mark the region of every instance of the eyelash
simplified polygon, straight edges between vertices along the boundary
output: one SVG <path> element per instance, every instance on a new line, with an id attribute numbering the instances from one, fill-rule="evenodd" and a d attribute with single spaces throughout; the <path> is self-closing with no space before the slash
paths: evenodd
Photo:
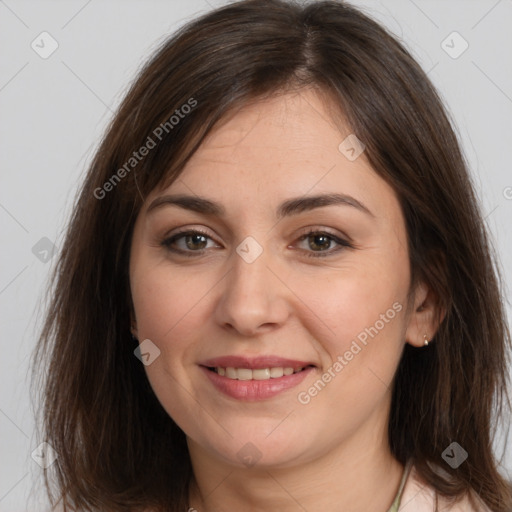
<path id="1" fill-rule="evenodd" d="M 347 241 L 338 237 L 333 234 L 326 231 L 312 229 L 302 234 L 298 239 L 298 241 L 302 241 L 313 235 L 321 235 L 325 236 L 334 242 L 338 244 L 338 246 L 335 250 L 321 251 L 307 251 L 306 257 L 311 257 L 318 258 L 330 256 L 341 251 L 345 248 L 353 248 L 354 246 Z M 210 239 L 212 238 L 205 232 L 196 228 L 195 230 L 184 230 L 175 234 L 161 242 L 161 245 L 165 247 L 168 251 L 188 257 L 195 257 L 204 253 L 208 249 L 203 249 L 199 251 L 185 251 L 171 247 L 176 241 L 186 236 L 195 235 L 202 235 Z"/>

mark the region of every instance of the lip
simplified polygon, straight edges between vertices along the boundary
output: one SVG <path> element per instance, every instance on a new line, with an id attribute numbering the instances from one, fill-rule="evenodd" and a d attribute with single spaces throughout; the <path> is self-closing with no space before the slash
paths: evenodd
<path id="1" fill-rule="evenodd" d="M 255 369 L 278 367 L 291 367 L 295 369 L 310 366 L 315 366 L 314 362 L 288 359 L 270 355 L 265 355 L 252 358 L 241 356 L 223 356 L 206 360 L 200 363 L 200 366 L 209 367 L 221 367 L 225 368 L 230 367 L 236 368 Z"/>
<path id="2" fill-rule="evenodd" d="M 300 372 L 278 378 L 265 380 L 252 380 L 244 381 L 231 379 L 224 376 L 219 375 L 215 372 L 208 369 L 207 367 L 201 366 L 200 368 L 217 390 L 234 399 L 246 401 L 258 401 L 268 399 L 273 397 L 300 384 L 315 368 L 309 367 Z"/>

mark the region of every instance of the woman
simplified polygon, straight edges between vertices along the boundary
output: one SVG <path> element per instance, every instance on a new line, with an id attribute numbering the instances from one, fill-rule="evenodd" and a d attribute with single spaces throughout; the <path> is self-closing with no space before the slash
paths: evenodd
<path id="1" fill-rule="evenodd" d="M 496 276 L 481 216 L 455 134 L 433 86 L 406 50 L 380 26 L 353 8 L 338 2 L 317 2 L 302 6 L 282 1 L 248 0 L 223 7 L 187 25 L 166 42 L 141 72 L 110 126 L 86 177 L 61 255 L 46 326 L 35 356 L 47 373 L 43 386 L 44 438 L 59 454 L 47 479 L 52 498 L 67 510 L 212 510 L 482 511 L 512 511 L 511 485 L 501 476 L 491 447 L 494 422 L 509 403 L 506 388 L 510 343 Z"/>

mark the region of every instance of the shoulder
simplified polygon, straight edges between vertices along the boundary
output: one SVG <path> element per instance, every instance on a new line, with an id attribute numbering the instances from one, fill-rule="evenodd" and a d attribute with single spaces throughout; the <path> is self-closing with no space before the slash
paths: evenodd
<path id="1" fill-rule="evenodd" d="M 435 512 L 435 489 L 422 480 L 416 471 L 414 466 L 412 466 L 403 490 L 402 497 L 400 501 L 399 512 Z M 455 503 L 439 495 L 438 500 L 439 507 L 437 512 L 492 512 L 481 500 L 478 500 L 478 508 L 472 506 L 467 495 Z"/>

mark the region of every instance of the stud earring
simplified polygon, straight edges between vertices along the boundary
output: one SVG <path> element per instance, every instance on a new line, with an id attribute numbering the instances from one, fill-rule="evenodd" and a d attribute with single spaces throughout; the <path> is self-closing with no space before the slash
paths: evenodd
<path id="1" fill-rule="evenodd" d="M 429 340 L 428 342 L 427 336 L 428 335 L 424 334 L 424 346 L 428 346 L 429 344 Z"/>

